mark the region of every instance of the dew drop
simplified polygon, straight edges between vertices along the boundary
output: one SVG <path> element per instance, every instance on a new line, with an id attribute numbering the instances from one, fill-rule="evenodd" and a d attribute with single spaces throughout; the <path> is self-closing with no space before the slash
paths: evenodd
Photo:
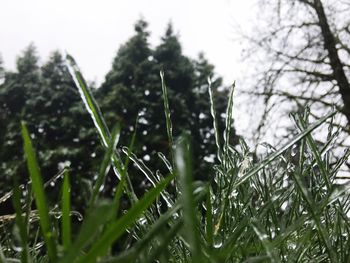
<path id="1" fill-rule="evenodd" d="M 298 153 L 298 146 L 297 145 L 293 145 L 293 146 L 291 150 L 291 156 L 293 157 L 297 155 Z"/>

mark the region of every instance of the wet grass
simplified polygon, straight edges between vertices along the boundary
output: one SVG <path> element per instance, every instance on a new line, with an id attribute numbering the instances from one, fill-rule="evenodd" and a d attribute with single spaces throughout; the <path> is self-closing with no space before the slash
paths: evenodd
<path id="1" fill-rule="evenodd" d="M 308 110 L 299 116 L 294 116 L 295 126 L 300 133 L 279 149 L 266 145 L 266 156 L 255 156 L 242 138 L 238 146 L 229 145 L 230 131 L 232 125 L 233 87 L 230 93 L 226 117 L 226 127 L 222 137 L 217 128 L 215 104 L 209 81 L 209 94 L 217 151 L 217 163 L 213 164 L 209 182 L 193 181 L 190 137 L 173 138 L 172 127 L 165 77 L 161 74 L 167 134 L 169 138 L 171 152 L 159 155 L 168 169 L 167 176 L 155 175 L 156 167 L 148 167 L 132 153 L 132 144 L 117 152 L 120 129 L 117 124 L 111 133 L 105 124 L 102 114 L 72 57 L 67 56 L 68 65 L 85 104 L 99 133 L 101 142 L 105 147 L 105 154 L 84 219 L 72 230 L 72 217 L 70 194 L 70 177 L 67 170 L 64 174 L 59 216 L 46 204 L 45 189 L 26 125 L 22 122 L 22 132 L 26 159 L 31 180 L 31 188 L 23 202 L 19 187 L 16 183 L 12 193 L 16 213 L 13 231 L 6 229 L 6 224 L 2 222 L 2 230 L 11 232 L 1 239 L 0 262 L 198 262 L 350 262 L 349 215 L 350 206 L 349 183 L 339 184 L 339 170 L 348 158 L 350 151 L 345 152 L 343 157 L 331 162 L 332 143 L 336 138 L 336 132 L 330 127 L 327 141 L 322 145 L 317 144 L 311 133 L 327 120 L 333 118 L 337 112 L 332 112 L 315 123 L 308 123 Z M 129 162 L 135 163 L 153 187 L 141 197 L 137 198 L 130 181 L 128 167 Z M 110 165 L 114 167 L 115 175 L 120 179 L 113 200 L 101 199 L 98 194 Z M 133 238 L 131 245 L 120 252 L 113 251 L 113 246 L 126 232 Z M 129 198 L 131 206 L 127 211 L 119 211 L 122 193 Z M 33 197 L 38 211 L 29 211 Z M 176 195 L 170 194 L 169 187 L 177 187 Z M 171 156 L 168 161 L 164 154 Z"/>

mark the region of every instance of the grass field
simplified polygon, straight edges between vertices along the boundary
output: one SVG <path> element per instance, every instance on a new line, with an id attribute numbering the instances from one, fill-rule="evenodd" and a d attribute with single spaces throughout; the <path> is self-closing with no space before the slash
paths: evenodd
<path id="1" fill-rule="evenodd" d="M 1 237 L 0 262 L 81 262 L 151 262 L 350 262 L 349 213 L 350 207 L 349 184 L 339 184 L 339 169 L 348 158 L 350 151 L 346 151 L 335 163 L 331 159 L 332 144 L 338 134 L 331 126 L 328 130 L 327 142 L 322 145 L 317 144 L 311 133 L 326 121 L 334 117 L 337 112 L 332 112 L 315 123 L 308 123 L 308 109 L 301 115 L 294 115 L 295 126 L 299 131 L 298 135 L 282 147 L 276 148 L 267 144 L 267 155 L 255 156 L 243 140 L 235 147 L 229 144 L 232 123 L 233 87 L 230 93 L 226 117 L 226 127 L 223 136 L 217 131 L 215 105 L 209 81 L 209 96 L 217 149 L 217 161 L 211 169 L 210 182 L 192 181 L 191 145 L 189 135 L 173 139 L 171 119 L 164 73 L 161 74 L 167 132 L 171 146 L 170 161 L 163 156 L 164 165 L 168 168 L 168 174 L 163 176 L 155 173 L 158 167 L 148 167 L 142 162 L 132 157 L 132 143 L 123 149 L 123 156 L 116 148 L 121 130 L 118 125 L 110 132 L 104 121 L 103 117 L 73 58 L 67 55 L 67 61 L 73 78 L 105 148 L 105 154 L 87 210 L 82 221 L 72 222 L 75 213 L 71 209 L 69 170 L 63 172 L 61 201 L 56 210 L 48 206 L 44 186 L 29 133 L 23 121 L 22 134 L 26 159 L 32 184 L 24 197 L 15 179 L 12 199 L 16 211 L 15 224 L 0 222 L 2 232 L 7 234 Z M 128 167 L 134 161 L 153 187 L 140 198 L 135 195 L 128 174 Z M 112 200 L 100 199 L 99 192 L 111 164 L 119 181 Z M 118 252 L 112 246 L 127 235 L 133 238 L 127 247 Z M 129 211 L 120 211 L 119 207 L 122 196 L 127 196 L 131 205 Z M 31 202 L 36 204 L 37 211 L 31 211 Z M 170 193 L 169 188 L 175 188 L 176 195 Z"/>

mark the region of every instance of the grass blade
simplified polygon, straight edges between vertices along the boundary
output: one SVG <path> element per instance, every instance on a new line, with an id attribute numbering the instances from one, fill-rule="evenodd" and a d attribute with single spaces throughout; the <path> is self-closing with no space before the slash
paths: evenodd
<path id="1" fill-rule="evenodd" d="M 109 171 L 111 159 L 113 153 L 119 140 L 120 136 L 120 132 L 121 130 L 120 125 L 116 125 L 112 132 L 112 140 L 108 147 L 103 159 L 100 169 L 99 174 L 93 189 L 93 193 L 88 207 L 92 207 L 94 204 L 102 186 Z"/>
<path id="2" fill-rule="evenodd" d="M 170 153 L 173 166 L 174 168 L 174 162 L 173 143 L 172 128 L 171 115 L 169 106 L 168 95 L 167 87 L 165 83 L 164 77 L 164 73 L 162 70 L 160 73 L 162 87 L 163 99 L 164 106 L 164 110 L 166 121 L 166 126 L 169 143 Z"/>
<path id="3" fill-rule="evenodd" d="M 108 148 L 110 137 L 110 133 L 99 108 L 91 92 L 82 75 L 80 70 L 73 57 L 68 54 L 67 53 L 66 57 L 69 63 L 68 68 L 73 79 L 76 85 L 87 110 L 91 116 L 95 125 L 95 126 L 98 131 L 104 146 Z"/>
<path id="4" fill-rule="evenodd" d="M 208 78 L 208 82 L 209 86 L 208 88 L 210 103 L 210 110 L 213 120 L 213 124 L 215 139 L 215 141 L 217 149 L 217 157 L 220 162 L 222 161 L 221 156 L 222 156 L 222 152 L 221 148 L 218 124 L 216 114 L 214 98 L 213 99 L 212 83 L 210 78 Z"/>
<path id="5" fill-rule="evenodd" d="M 23 215 L 20 198 L 21 198 L 20 190 L 17 176 L 15 174 L 14 178 L 13 199 L 12 198 L 14 208 L 16 213 L 16 224 L 19 230 L 19 234 L 20 238 L 22 252 L 21 253 L 21 262 L 25 263 L 29 262 L 28 245 L 28 239 L 27 228 L 25 218 Z"/>
<path id="6" fill-rule="evenodd" d="M 109 202 L 99 202 L 97 206 L 94 207 L 94 211 L 88 215 L 89 216 L 85 219 L 77 237 L 73 244 L 69 249 L 64 257 L 61 262 L 69 263 L 74 262 L 80 255 L 85 247 L 93 242 L 97 235 L 101 230 L 102 227 L 114 216 L 113 203 Z"/>
<path id="7" fill-rule="evenodd" d="M 233 116 L 233 97 L 234 93 L 235 83 L 233 83 L 231 87 L 229 95 L 229 99 L 226 112 L 225 126 L 224 137 L 224 150 L 225 154 L 229 154 L 229 148 L 228 150 L 230 136 L 232 123 L 233 121 L 232 114 Z"/>
<path id="8" fill-rule="evenodd" d="M 167 231 L 167 232 L 162 238 L 160 245 L 153 249 L 153 250 L 149 256 L 144 262 L 147 263 L 151 263 L 159 261 L 157 259 L 166 249 L 170 242 L 176 235 L 179 232 L 183 225 L 183 221 L 179 220 L 173 225 L 171 229 Z M 194 261 L 192 262 L 196 262 L 198 261 Z"/>
<path id="9" fill-rule="evenodd" d="M 36 205 L 38 209 L 39 213 L 40 220 L 40 224 L 46 246 L 48 251 L 48 255 L 51 261 L 51 262 L 55 262 L 57 258 L 56 246 L 55 241 L 55 234 L 51 228 L 49 213 L 48 207 L 46 203 L 46 199 L 44 191 L 44 187 L 41 176 L 40 171 L 35 154 L 29 134 L 26 125 L 22 120 L 21 124 L 22 132 L 22 136 L 24 143 L 24 151 L 27 161 L 27 165 L 32 184 Z"/>
<path id="10" fill-rule="evenodd" d="M 133 222 L 140 218 L 145 211 L 149 207 L 165 188 L 168 184 L 173 178 L 173 176 L 169 176 L 158 184 L 157 186 L 145 194 L 143 198 L 133 205 L 129 211 L 118 220 L 115 222 L 110 224 L 103 235 L 95 243 L 87 254 L 82 257 L 77 261 L 80 263 L 91 262 L 95 262 L 97 257 L 104 254 L 111 245 L 131 226 Z"/>
<path id="11" fill-rule="evenodd" d="M 78 66 L 75 61 L 73 57 L 68 54 L 67 53 L 66 58 L 68 62 L 67 65 L 70 73 L 73 79 L 83 101 L 86 108 L 89 113 L 100 136 L 101 141 L 103 146 L 108 149 L 111 142 L 111 136 L 108 128 L 105 122 L 101 112 L 94 98 L 83 77 Z M 114 172 L 120 181 L 122 174 L 124 170 L 123 168 L 121 159 L 118 152 L 113 151 L 112 160 L 113 166 L 115 167 Z M 137 198 L 132 186 L 131 182 L 129 181 L 129 177 L 126 177 L 128 183 L 125 190 L 131 201 L 134 202 Z"/>
<path id="12" fill-rule="evenodd" d="M 310 133 L 317 128 L 329 118 L 333 116 L 338 112 L 335 111 L 328 114 L 324 117 L 320 119 L 302 132 L 293 138 L 293 139 L 278 150 L 273 153 L 267 157 L 264 161 L 260 162 L 257 166 L 247 173 L 240 178 L 235 184 L 233 188 L 234 189 L 235 189 L 240 185 L 247 181 L 247 180 L 265 167 L 293 145 L 301 140 Z"/>
<path id="13" fill-rule="evenodd" d="M 277 255 L 276 255 L 273 247 L 268 239 L 267 233 L 266 235 L 264 232 L 264 231 L 260 225 L 257 220 L 252 220 L 252 227 L 254 231 L 262 243 L 266 251 L 266 252 L 270 259 L 272 263 L 276 263 L 279 262 Z"/>
<path id="14" fill-rule="evenodd" d="M 192 172 L 192 168 L 190 148 L 189 141 L 187 137 L 183 136 L 180 139 L 175 152 L 175 159 L 178 177 L 179 177 L 179 183 L 181 191 L 181 197 L 183 209 L 183 214 L 185 227 L 185 231 L 187 235 L 187 242 L 189 243 L 192 256 L 193 262 L 201 262 L 201 256 L 199 236 L 198 229 L 198 225 L 196 215 L 196 208 L 194 200 L 193 191 Z"/>
<path id="15" fill-rule="evenodd" d="M 70 188 L 69 175 L 67 170 L 65 170 L 64 175 L 64 179 L 62 193 L 62 243 L 65 251 L 67 251 L 71 244 L 71 222 L 70 215 L 71 207 L 70 192 Z"/>
<path id="16" fill-rule="evenodd" d="M 209 188 L 208 190 L 206 202 L 206 232 L 207 242 L 209 246 L 209 247 L 213 247 L 214 241 L 214 236 L 213 217 L 213 211 L 212 207 L 211 198 L 212 193 L 210 187 L 207 188 Z"/>

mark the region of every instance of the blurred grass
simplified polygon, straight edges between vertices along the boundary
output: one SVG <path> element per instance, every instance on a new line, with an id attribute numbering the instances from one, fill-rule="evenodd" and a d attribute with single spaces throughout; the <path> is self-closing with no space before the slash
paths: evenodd
<path id="1" fill-rule="evenodd" d="M 172 126 L 164 73 L 161 77 L 167 133 L 169 138 L 169 153 L 157 153 L 170 173 L 164 177 L 156 170 L 160 167 L 149 167 L 132 152 L 135 133 L 128 147 L 117 147 L 121 128 L 117 123 L 111 134 L 105 123 L 102 115 L 73 58 L 68 55 L 67 60 L 72 75 L 105 147 L 105 155 L 82 222 L 73 222 L 71 216 L 74 212 L 71 203 L 70 181 L 74 176 L 65 171 L 59 212 L 48 206 L 41 176 L 29 133 L 23 121 L 22 133 L 26 158 L 33 191 L 28 191 L 24 202 L 16 178 L 14 178 L 13 200 L 16 216 L 9 215 L 0 222 L 4 235 L 0 240 L 0 262 L 151 262 L 350 262 L 350 191 L 349 182 L 339 184 L 339 169 L 349 157 L 350 151 L 346 151 L 342 157 L 332 161 L 332 143 L 337 137 L 337 132 L 330 127 L 326 142 L 322 146 L 313 139 L 312 132 L 328 119 L 332 119 L 337 112 L 332 112 L 315 123 L 308 124 L 308 109 L 301 115 L 293 116 L 299 134 L 278 149 L 266 144 L 266 156 L 256 156 L 242 139 L 237 147 L 230 145 L 231 129 L 233 119 L 234 85 L 231 89 L 226 115 L 226 127 L 224 131 L 219 131 L 216 122 L 215 101 L 210 82 L 208 87 L 213 127 L 217 148 L 217 163 L 213 164 L 210 174 L 211 182 L 193 181 L 193 174 L 190 137 L 186 135 L 174 140 L 172 136 Z M 137 198 L 129 179 L 129 161 L 139 169 L 152 186 L 143 196 Z M 116 186 L 114 199 L 104 199 L 99 195 L 110 167 L 114 168 L 115 174 L 120 180 Z M 124 235 L 130 240 L 122 251 L 114 249 L 115 242 L 121 242 Z M 119 205 L 125 196 L 131 206 L 126 210 Z M 33 194 L 37 210 L 30 209 Z M 171 184 L 175 184 L 175 192 L 168 191 Z M 17 218 L 15 224 L 10 224 L 13 218 Z M 35 220 L 39 220 L 40 232 Z M 45 246 L 40 246 L 43 239 Z"/>

